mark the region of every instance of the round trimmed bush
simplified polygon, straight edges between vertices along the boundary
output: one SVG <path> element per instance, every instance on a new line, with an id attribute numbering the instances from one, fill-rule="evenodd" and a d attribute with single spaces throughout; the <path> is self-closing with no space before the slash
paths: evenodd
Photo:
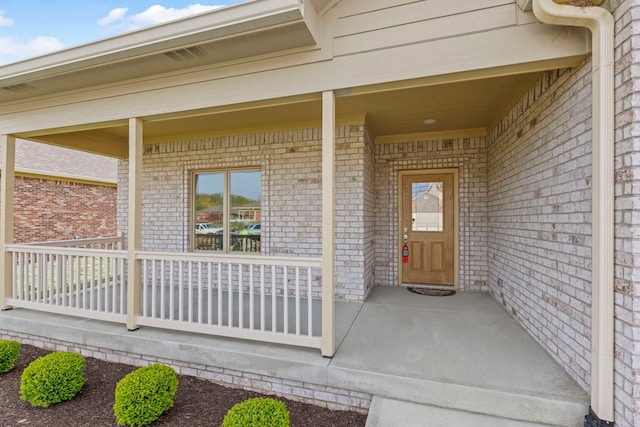
<path id="1" fill-rule="evenodd" d="M 0 373 L 4 373 L 8 372 L 14 368 L 16 360 L 17 360 L 20 354 L 21 346 L 19 342 L 12 340 L 0 340 Z"/>
<path id="2" fill-rule="evenodd" d="M 290 427 L 289 412 L 284 403 L 272 398 L 251 398 L 235 405 L 228 411 L 224 418 L 222 427 L 256 427 L 260 426 L 277 427 Z"/>
<path id="3" fill-rule="evenodd" d="M 169 366 L 157 364 L 153 364 L 147 367 L 141 367 L 128 374 L 117 383 L 115 393 L 114 414 L 119 424 L 131 426 L 143 426 L 151 423 L 159 418 L 162 414 L 173 406 L 173 401 L 178 385 L 178 379 L 175 371 Z"/>
<path id="4" fill-rule="evenodd" d="M 76 353 L 60 351 L 51 353 L 35 360 L 23 371 L 20 387 L 21 399 L 29 401 L 34 406 L 47 407 L 53 404 L 73 398 L 81 389 L 86 381 L 83 373 L 85 361 L 83 356 Z"/>

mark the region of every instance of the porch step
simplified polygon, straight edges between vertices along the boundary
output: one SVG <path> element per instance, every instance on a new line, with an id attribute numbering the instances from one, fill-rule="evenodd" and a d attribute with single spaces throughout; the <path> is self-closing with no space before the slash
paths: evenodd
<path id="1" fill-rule="evenodd" d="M 398 426 L 409 427 L 456 427 L 460 426 L 489 427 L 530 427 L 551 426 L 547 424 L 537 424 L 492 416 L 448 409 L 374 396 L 371 405 L 365 427 L 394 427 Z"/>

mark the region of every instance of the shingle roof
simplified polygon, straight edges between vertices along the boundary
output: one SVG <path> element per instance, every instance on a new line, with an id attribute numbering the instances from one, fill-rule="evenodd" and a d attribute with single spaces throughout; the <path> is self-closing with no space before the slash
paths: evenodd
<path id="1" fill-rule="evenodd" d="M 117 159 L 65 148 L 18 139 L 16 143 L 16 170 L 55 176 L 81 178 L 103 181 L 117 181 Z M 4 149 L 0 145 L 0 160 L 4 159 Z"/>

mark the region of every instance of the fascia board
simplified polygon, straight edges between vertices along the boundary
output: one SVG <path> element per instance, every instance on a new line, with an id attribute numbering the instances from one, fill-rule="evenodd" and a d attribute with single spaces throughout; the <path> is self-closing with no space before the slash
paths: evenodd
<path id="1" fill-rule="evenodd" d="M 314 39 L 318 40 L 313 29 L 316 17 L 313 12 L 313 8 L 305 8 L 301 0 L 262 0 L 243 3 L 203 13 L 186 18 L 135 31 L 0 67 L 0 86 L 8 86 L 78 70 L 96 67 L 137 57 L 194 45 L 203 42 L 230 37 L 271 27 L 303 21 L 308 27 Z"/>

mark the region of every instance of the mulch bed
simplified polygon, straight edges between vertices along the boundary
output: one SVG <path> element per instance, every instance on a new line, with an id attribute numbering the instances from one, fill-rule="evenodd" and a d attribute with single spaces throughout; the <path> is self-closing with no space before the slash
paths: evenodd
<path id="1" fill-rule="evenodd" d="M 71 400 L 53 405 L 47 408 L 37 408 L 19 398 L 20 378 L 23 370 L 34 360 L 49 353 L 49 351 L 28 345 L 22 345 L 20 356 L 13 371 L 0 375 L 0 425 L 4 427 L 13 426 L 89 426 L 94 427 L 118 425 L 113 414 L 113 408 L 116 383 L 136 367 L 124 364 L 112 363 L 89 357 L 85 358 L 85 374 L 87 381 L 80 393 Z M 179 385 L 174 401 L 174 406 L 150 426 L 192 427 L 205 426 L 221 426 L 225 414 L 235 404 L 249 398 L 264 396 L 258 393 L 224 387 L 208 381 L 187 376 L 179 375 Z M 285 403 L 290 412 L 291 427 L 331 427 L 364 426 L 366 421 L 366 415 L 348 411 L 335 411 L 313 405 L 277 398 Z"/>

